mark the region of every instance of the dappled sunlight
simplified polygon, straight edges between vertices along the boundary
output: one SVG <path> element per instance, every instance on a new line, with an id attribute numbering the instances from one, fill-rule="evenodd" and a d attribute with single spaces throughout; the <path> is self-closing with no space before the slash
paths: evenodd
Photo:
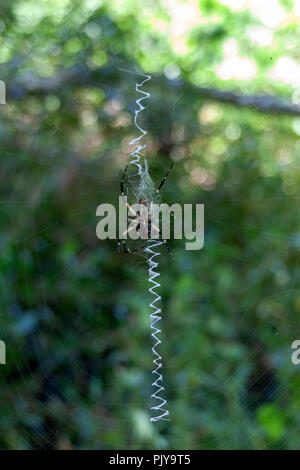
<path id="1" fill-rule="evenodd" d="M 228 80 L 232 79 L 241 80 L 248 80 L 252 79 L 256 76 L 257 72 L 257 67 L 253 59 L 245 57 L 241 57 L 239 54 L 237 41 L 234 39 L 227 39 L 223 45 L 224 56 L 224 60 L 216 67 L 216 73 L 219 78 L 223 80 Z"/>
<path id="2" fill-rule="evenodd" d="M 260 26 L 253 26 L 249 28 L 246 31 L 247 36 L 255 43 L 259 44 L 261 46 L 269 46 L 272 44 L 273 40 L 273 31 L 269 28 L 264 27 Z"/>
<path id="3" fill-rule="evenodd" d="M 295 87 L 300 87 L 300 65 L 293 57 L 284 56 L 278 59 L 278 60 L 269 73 L 269 77 L 274 80 L 282 82 L 291 85 Z"/>
<path id="4" fill-rule="evenodd" d="M 219 0 L 220 3 L 229 7 L 233 11 L 239 11 L 245 9 L 250 9 L 251 13 L 261 21 L 265 25 L 270 27 L 275 28 L 282 24 L 287 17 L 287 15 L 281 5 L 280 5 L 278 0 L 268 0 L 264 1 L 260 0 Z"/>

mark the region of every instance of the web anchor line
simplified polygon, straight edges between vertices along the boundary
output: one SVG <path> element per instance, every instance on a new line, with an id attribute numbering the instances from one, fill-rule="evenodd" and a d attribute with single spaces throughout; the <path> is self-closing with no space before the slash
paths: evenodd
<path id="1" fill-rule="evenodd" d="M 154 296 L 154 299 L 149 306 L 152 311 L 150 314 L 150 327 L 152 331 L 151 335 L 155 342 L 152 347 L 152 351 L 154 356 L 153 363 L 156 366 L 152 373 L 156 378 L 151 385 L 155 390 L 150 397 L 160 402 L 156 405 L 151 407 L 151 410 L 161 413 L 149 419 L 152 421 L 165 420 L 170 422 L 169 414 L 169 410 L 165 408 L 167 405 L 167 401 L 161 394 L 165 389 L 163 385 L 163 377 L 160 371 L 162 367 L 162 357 L 157 350 L 157 348 L 162 342 L 159 336 L 161 330 L 158 325 L 162 318 L 161 315 L 161 308 L 157 307 L 155 304 L 161 300 L 161 296 L 157 293 L 157 289 L 160 287 L 160 283 L 154 280 L 161 275 L 157 269 L 159 265 L 159 263 L 153 259 L 161 254 L 159 250 L 155 251 L 153 249 L 163 244 L 163 242 L 156 240 L 148 240 L 149 246 L 146 247 L 144 251 L 149 253 L 148 261 L 149 265 L 148 276 L 148 282 L 154 284 L 149 288 L 149 292 Z"/>

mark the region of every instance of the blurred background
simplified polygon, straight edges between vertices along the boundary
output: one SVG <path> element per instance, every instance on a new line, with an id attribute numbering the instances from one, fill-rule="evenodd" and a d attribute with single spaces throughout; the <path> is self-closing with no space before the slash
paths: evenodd
<path id="1" fill-rule="evenodd" d="M 113 0 L 18 0 L 0 1 L 0 79 L 7 83 L 7 103 L 0 106 L 1 174 L 0 339 L 6 342 L 8 364 L 0 366 L 0 447 L 9 449 L 299 449 L 300 413 L 300 367 L 291 362 L 292 342 L 300 338 L 299 187 L 300 149 L 300 95 L 299 34 L 300 2 L 291 0 Z M 147 268 L 144 257 L 117 255 L 115 240 L 99 241 L 96 236 L 96 207 L 103 202 L 117 204 L 121 176 L 132 148 L 127 144 L 138 134 L 133 122 L 136 76 L 122 71 L 119 67 L 151 74 L 153 79 L 144 86 L 151 94 L 140 121 L 147 130 L 147 153 L 152 179 L 158 184 L 172 161 L 176 163 L 162 191 L 163 203 L 205 203 L 205 245 L 201 251 L 186 251 L 182 240 L 170 240 L 174 262 L 163 248 L 160 258 L 162 313 L 164 375 L 171 422 L 150 423 L 152 365 Z"/>

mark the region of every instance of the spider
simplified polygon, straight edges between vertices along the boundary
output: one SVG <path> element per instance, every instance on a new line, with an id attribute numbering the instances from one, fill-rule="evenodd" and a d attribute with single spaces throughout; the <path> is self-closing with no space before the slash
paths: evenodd
<path id="1" fill-rule="evenodd" d="M 140 211 L 134 211 L 127 201 L 126 203 L 127 207 L 132 216 L 128 216 L 127 223 L 130 224 L 135 221 L 137 222 L 121 234 L 121 238 L 118 238 L 117 251 L 119 253 L 122 245 L 125 253 L 129 254 L 141 252 L 145 248 L 146 244 L 137 249 L 132 250 L 127 247 L 123 236 L 127 234 L 134 229 L 139 232 L 141 231 L 141 226 L 139 218 L 141 214 L 140 215 Z M 149 208 L 149 214 L 147 231 L 148 233 L 148 238 L 150 238 L 152 227 L 154 227 L 161 236 L 161 230 L 157 227 L 154 224 L 151 220 L 151 207 L 154 200 L 160 191 L 168 176 L 175 162 L 172 162 L 171 166 L 163 178 L 160 184 L 154 193 L 149 202 L 146 197 L 141 197 L 138 202 L 141 206 L 143 205 Z M 124 181 L 127 171 L 128 165 L 127 165 L 122 176 L 120 185 L 121 189 L 121 196 L 124 197 L 125 196 L 124 185 Z M 168 250 L 169 254 L 172 256 L 171 250 L 165 238 L 163 242 Z"/>

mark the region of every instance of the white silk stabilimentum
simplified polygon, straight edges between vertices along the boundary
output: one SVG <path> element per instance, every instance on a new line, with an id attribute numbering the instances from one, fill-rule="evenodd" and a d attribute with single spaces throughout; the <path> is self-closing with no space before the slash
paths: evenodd
<path id="1" fill-rule="evenodd" d="M 158 262 L 154 261 L 154 258 L 160 255 L 159 250 L 155 251 L 153 249 L 164 243 L 158 240 L 148 240 L 149 246 L 145 247 L 145 252 L 150 254 L 148 261 L 149 265 L 148 276 L 149 283 L 154 285 L 149 288 L 149 292 L 154 296 L 154 300 L 150 303 L 150 307 L 153 311 L 150 315 L 150 326 L 152 331 L 151 335 L 154 339 L 155 343 L 152 348 L 152 350 L 154 357 L 153 362 L 156 367 L 152 372 L 156 377 L 151 386 L 156 389 L 150 397 L 160 401 L 156 406 L 152 406 L 150 409 L 160 413 L 157 416 L 151 417 L 151 421 L 166 420 L 171 420 L 166 416 L 169 416 L 169 411 L 163 407 L 167 405 L 167 401 L 160 395 L 165 389 L 163 385 L 163 377 L 161 372 L 158 371 L 162 368 L 162 357 L 157 351 L 156 347 L 162 343 L 158 336 L 161 332 L 157 324 L 161 319 L 161 309 L 154 305 L 161 300 L 161 296 L 157 293 L 156 289 L 160 288 L 160 283 L 154 279 L 160 276 L 159 271 L 155 271 L 159 264 Z"/>
<path id="2" fill-rule="evenodd" d="M 154 300 L 148 305 L 151 311 L 150 316 L 150 321 L 151 335 L 155 341 L 152 350 L 154 356 L 153 363 L 155 367 L 152 373 L 156 377 L 152 384 L 154 391 L 150 397 L 158 402 L 156 406 L 151 406 L 151 410 L 156 414 L 149 419 L 155 422 L 161 420 L 169 420 L 169 411 L 163 407 L 167 406 L 167 401 L 160 395 L 164 390 L 162 373 L 159 371 L 162 367 L 162 358 L 156 348 L 162 343 L 158 336 L 162 332 L 158 327 L 158 323 L 161 319 L 161 309 L 154 305 L 161 300 L 161 296 L 155 290 L 161 286 L 155 279 L 161 274 L 157 270 L 159 263 L 153 259 L 161 254 L 159 250 L 154 251 L 153 249 L 158 247 L 164 242 L 157 240 L 148 240 L 149 245 L 143 251 L 150 254 L 147 260 L 149 264 L 148 277 L 149 284 L 154 284 L 149 288 L 149 292 L 154 296 Z M 131 72 L 127 70 L 121 69 L 127 72 L 142 76 L 143 80 L 139 83 L 137 81 L 135 89 L 137 93 L 144 95 L 136 100 L 136 108 L 134 114 L 134 122 L 136 127 L 140 133 L 137 137 L 131 140 L 129 144 L 136 146 L 135 150 L 129 154 L 130 161 L 129 165 L 134 164 L 138 170 L 137 174 L 131 176 L 139 177 L 139 181 L 136 187 L 132 189 L 137 199 L 144 198 L 151 199 L 155 192 L 155 188 L 148 171 L 148 164 L 144 154 L 140 151 L 146 148 L 146 144 L 141 145 L 140 140 L 146 136 L 147 132 L 138 122 L 138 114 L 146 108 L 141 102 L 150 97 L 151 94 L 141 89 L 144 84 L 151 79 L 151 76 L 139 73 Z"/>

